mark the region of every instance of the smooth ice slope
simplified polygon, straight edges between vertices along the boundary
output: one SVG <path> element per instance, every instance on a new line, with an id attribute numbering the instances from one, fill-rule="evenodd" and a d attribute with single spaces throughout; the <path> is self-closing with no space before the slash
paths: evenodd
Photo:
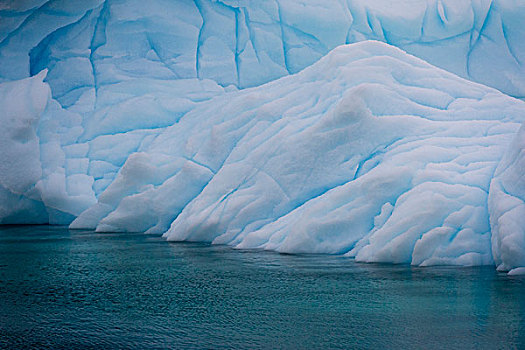
<path id="1" fill-rule="evenodd" d="M 100 195 L 98 203 L 78 217 L 72 224 L 72 228 L 95 228 L 99 231 L 129 231 L 166 232 L 165 237 L 170 240 L 208 241 L 243 248 L 262 248 L 285 252 L 346 253 L 361 261 L 379 261 L 420 265 L 449 264 L 472 265 L 493 263 L 487 198 L 492 175 L 504 152 L 525 117 L 524 103 L 489 88 L 469 82 L 432 66 L 393 47 L 379 42 L 365 42 L 338 48 L 315 64 L 299 73 L 256 88 L 230 93 L 201 104 L 157 137 L 146 149 L 130 156 L 113 183 Z"/>

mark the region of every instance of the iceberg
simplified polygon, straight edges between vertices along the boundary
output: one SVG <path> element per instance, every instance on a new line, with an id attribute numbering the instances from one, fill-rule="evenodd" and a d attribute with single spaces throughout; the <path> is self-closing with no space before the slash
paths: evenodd
<path id="1" fill-rule="evenodd" d="M 363 262 L 407 263 L 420 266 L 495 264 L 499 270 L 517 274 L 525 269 L 524 194 L 522 161 L 525 85 L 525 30 L 522 25 L 525 5 L 512 0 L 484 0 L 378 1 L 348 0 L 266 1 L 198 0 L 193 1 L 27 0 L 0 3 L 0 223 L 50 223 L 105 231 L 162 233 L 167 240 L 203 241 L 236 247 L 274 250 L 279 252 L 345 254 Z"/>
<path id="2" fill-rule="evenodd" d="M 428 265 L 445 264 L 468 265 L 493 264 L 487 196 L 493 173 L 525 118 L 524 103 L 492 89 L 464 80 L 384 43 L 367 41 L 337 48 L 318 62 L 298 73 L 255 88 L 234 91 L 202 103 L 160 134 L 147 148 L 130 156 L 115 179 L 98 198 L 98 203 L 80 215 L 72 224 L 72 228 L 91 228 L 100 231 L 142 231 L 163 234 L 169 240 L 203 241 L 243 248 L 258 248 L 290 253 L 315 253 L 348 254 L 359 260 Z"/>

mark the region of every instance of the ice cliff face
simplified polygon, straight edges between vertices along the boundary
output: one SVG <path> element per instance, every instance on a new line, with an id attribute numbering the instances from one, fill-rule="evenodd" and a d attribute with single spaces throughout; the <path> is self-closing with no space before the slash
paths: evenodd
<path id="1" fill-rule="evenodd" d="M 64 1 L 0 1 L 0 102 L 1 111 L 0 223 L 72 223 L 73 228 L 95 228 L 99 231 L 140 231 L 162 233 L 170 240 L 195 240 L 288 252 L 346 253 L 361 261 L 401 262 L 417 265 L 454 264 L 496 264 L 500 269 L 518 272 L 524 264 L 524 234 L 519 220 L 524 188 L 518 180 L 523 170 L 518 128 L 525 119 L 524 103 L 510 97 L 525 97 L 524 3 L 509 0 L 479 1 L 307 1 Z M 335 48 L 343 43 L 362 43 Z"/>
<path id="2" fill-rule="evenodd" d="M 86 103 L 93 108 L 95 91 L 104 96 L 111 85 L 139 79 L 210 79 L 223 86 L 232 85 L 242 88 L 259 85 L 291 73 L 295 73 L 316 61 L 338 45 L 370 39 L 386 42 L 463 77 L 494 87 L 512 96 L 525 97 L 525 71 L 521 63 L 525 56 L 523 45 L 525 6 L 520 0 L 460 0 L 386 1 L 341 0 L 333 1 L 236 0 L 120 1 L 113 0 L 53 1 L 40 0 L 16 1 L 3 0 L 0 6 L 2 21 L 0 29 L 0 79 L 9 80 L 24 78 L 45 68 L 50 70 L 47 80 L 52 87 L 53 95 L 64 106 Z"/>

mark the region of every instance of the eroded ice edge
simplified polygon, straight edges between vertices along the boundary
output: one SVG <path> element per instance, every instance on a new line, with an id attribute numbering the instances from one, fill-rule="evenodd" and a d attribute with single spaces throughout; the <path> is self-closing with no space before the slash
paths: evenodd
<path id="1" fill-rule="evenodd" d="M 383 3 L 336 2 L 328 6 L 311 0 L 300 6 L 284 1 L 245 2 L 153 2 L 138 12 L 139 3 L 43 1 L 24 7 L 16 2 L 0 4 L 2 23 L 0 51 L 0 124 L 0 223 L 71 223 L 71 227 L 109 231 L 163 233 L 168 240 L 204 241 L 244 248 L 257 248 L 288 252 L 347 254 L 358 261 L 405 263 L 423 266 L 441 264 L 466 265 L 494 264 L 501 270 L 516 274 L 525 272 L 525 187 L 523 183 L 525 132 L 518 131 L 525 118 L 525 104 L 517 98 L 525 95 L 523 31 L 521 21 L 525 7 L 510 1 L 438 1 L 414 4 L 403 0 L 387 12 Z M 455 75 L 408 54 L 404 50 L 425 59 Z M 339 43 L 362 42 L 335 48 Z"/>

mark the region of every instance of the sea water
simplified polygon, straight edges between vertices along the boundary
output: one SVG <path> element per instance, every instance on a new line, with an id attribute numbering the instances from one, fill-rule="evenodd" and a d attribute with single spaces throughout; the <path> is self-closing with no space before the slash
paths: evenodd
<path id="1" fill-rule="evenodd" d="M 285 255 L 271 252 L 235 250 L 228 247 L 193 243 L 168 243 L 158 236 L 139 234 L 106 234 L 44 226 L 0 227 L 0 348 L 227 348 L 401 348 L 473 348 L 525 348 L 525 277 L 511 277 L 495 271 L 494 267 L 441 267 L 419 268 L 402 265 L 359 264 L 346 257 L 319 255 Z"/>

